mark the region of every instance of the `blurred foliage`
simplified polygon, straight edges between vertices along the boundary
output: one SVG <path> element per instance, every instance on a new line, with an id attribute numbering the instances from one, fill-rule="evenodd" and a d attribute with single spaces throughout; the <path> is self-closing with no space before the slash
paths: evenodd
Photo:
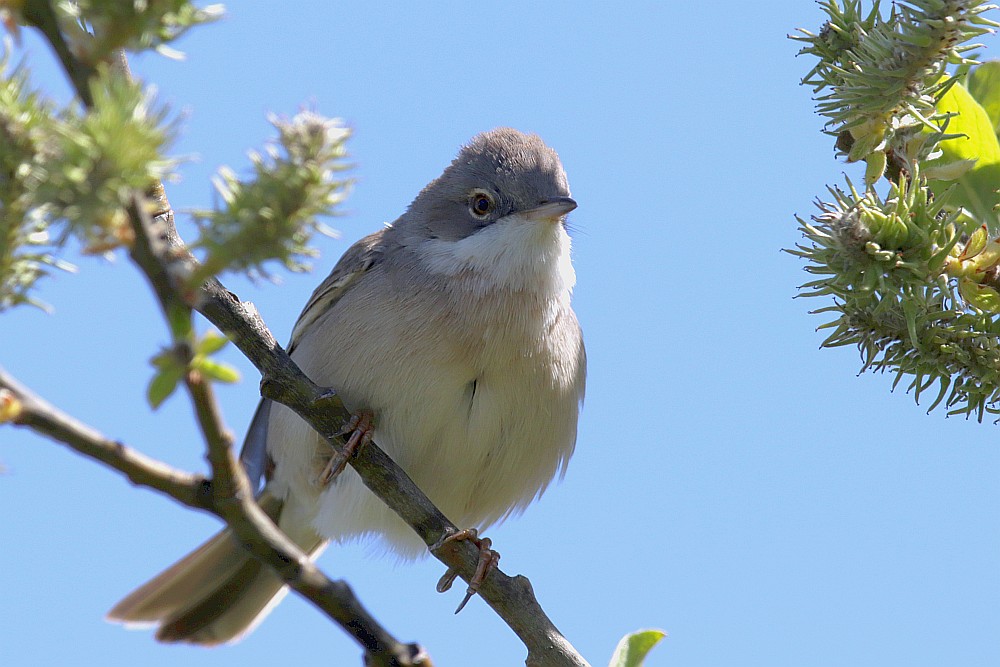
<path id="1" fill-rule="evenodd" d="M 0 10 L 6 13 L 5 22 L 11 26 L 32 24 L 40 17 L 54 15 L 60 31 L 75 57 L 83 63 L 93 66 L 108 60 L 117 49 L 136 51 L 153 49 L 168 57 L 180 57 L 180 53 L 167 45 L 194 27 L 223 17 L 223 5 L 216 4 L 199 7 L 187 0 L 0 0 Z"/>
<path id="2" fill-rule="evenodd" d="M 41 168 L 53 155 L 52 129 L 55 123 L 50 107 L 34 92 L 28 89 L 26 73 L 21 69 L 10 70 L 5 58 L 0 64 L 0 311 L 21 304 L 44 305 L 32 296 L 31 291 L 37 281 L 53 268 L 72 270 L 72 266 L 58 259 L 53 253 L 48 230 L 47 217 L 51 207 L 47 205 L 37 206 L 32 195 L 40 184 Z"/>
<path id="3" fill-rule="evenodd" d="M 331 230 L 319 221 L 319 217 L 333 215 L 335 208 L 346 196 L 351 181 L 336 176 L 347 168 L 345 143 L 351 132 L 339 119 L 328 119 L 309 111 L 302 111 L 290 120 L 272 115 L 269 120 L 278 131 L 278 138 L 267 146 L 264 153 L 250 152 L 254 178 L 241 181 L 230 168 L 221 170 L 215 180 L 215 188 L 223 204 L 210 211 L 199 211 L 194 214 L 201 228 L 201 236 L 191 245 L 203 263 L 194 280 L 225 271 L 239 271 L 267 276 L 264 264 L 274 259 L 293 272 L 311 268 L 303 259 L 316 254 L 308 245 L 314 232 L 332 234 Z"/>
<path id="4" fill-rule="evenodd" d="M 185 344 L 180 344 L 168 349 L 164 349 L 149 361 L 156 371 L 147 388 L 147 401 L 153 409 L 157 409 L 174 392 L 186 373 L 195 372 L 212 381 L 231 383 L 239 381 L 239 374 L 235 368 L 210 358 L 228 344 L 228 339 L 217 331 L 210 330 L 201 338 L 195 342 L 192 350 Z"/>
<path id="5" fill-rule="evenodd" d="M 837 137 L 837 147 L 849 161 L 866 161 L 864 187 L 860 190 L 848 181 L 846 188 L 830 188 L 831 201 L 818 200 L 819 212 L 809 221 L 798 218 L 805 241 L 789 252 L 807 260 L 806 270 L 817 278 L 802 286 L 802 296 L 832 298 L 832 303 L 815 311 L 830 319 L 819 328 L 829 332 L 823 346 L 857 345 L 862 357 L 862 368 L 894 373 L 894 388 L 902 382 L 918 401 L 930 390 L 933 399 L 928 409 L 944 404 L 950 413 L 978 417 L 1000 413 L 1000 249 L 997 207 L 1000 202 L 1000 146 L 996 132 L 1000 124 L 1000 74 L 995 63 L 979 65 L 965 56 L 981 45 L 967 43 L 998 25 L 983 15 L 996 7 L 977 1 L 915 0 L 894 3 L 886 15 L 876 3 L 866 11 L 859 0 L 821 2 L 829 19 L 817 35 L 804 30 L 794 38 L 806 43 L 802 51 L 819 60 L 803 81 L 817 92 L 817 112 L 826 118 L 825 132 Z"/>
<path id="6" fill-rule="evenodd" d="M 31 90 L 29 70 L 5 66 L 13 45 L 5 40 L 0 91 L 0 310 L 22 304 L 41 304 L 32 294 L 37 281 L 54 267 L 73 268 L 58 257 L 68 240 L 77 241 L 88 254 L 106 254 L 132 245 L 135 227 L 127 212 L 130 203 L 154 191 L 160 181 L 173 179 L 179 163 L 167 154 L 178 127 L 166 108 L 155 104 L 152 89 L 132 80 L 118 64 L 115 49 L 160 49 L 190 28 L 221 16 L 221 5 L 201 7 L 178 0 L 91 0 L 48 2 L 41 0 L 0 0 L 0 18 L 15 36 L 21 25 L 36 27 L 53 46 L 82 99 L 59 107 Z M 250 153 L 254 173 L 243 179 L 224 167 L 215 179 L 217 206 L 193 212 L 201 234 L 190 246 L 202 263 L 192 279 L 199 281 L 222 272 L 242 272 L 252 276 L 267 275 L 265 264 L 274 261 L 295 272 L 309 268 L 305 260 L 316 254 L 309 244 L 315 232 L 330 233 L 320 218 L 332 215 L 347 193 L 350 181 L 341 177 L 345 169 L 347 129 L 342 122 L 307 110 L 290 119 L 270 117 L 278 135 L 261 153 Z"/>
<path id="7" fill-rule="evenodd" d="M 47 207 L 51 222 L 62 221 L 66 222 L 60 241 L 72 235 L 85 244 L 85 252 L 102 253 L 123 245 L 129 245 L 132 237 L 132 227 L 123 208 L 134 192 L 147 192 L 158 182 L 170 176 L 176 162 L 162 156 L 176 132 L 173 124 L 167 122 L 168 110 L 154 106 L 151 93 L 101 65 L 91 87 L 94 103 L 92 108 L 82 111 L 73 105 L 65 109 L 51 126 L 50 140 L 54 155 L 39 166 L 38 184 L 33 195 L 36 205 Z"/>

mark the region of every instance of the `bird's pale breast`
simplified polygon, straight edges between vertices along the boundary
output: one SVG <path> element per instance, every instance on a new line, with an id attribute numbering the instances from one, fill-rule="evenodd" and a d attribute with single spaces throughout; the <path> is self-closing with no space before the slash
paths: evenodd
<path id="1" fill-rule="evenodd" d="M 328 338 L 321 346 L 302 340 L 293 355 L 306 373 L 319 384 L 336 387 L 351 410 L 371 409 L 376 415 L 375 441 L 393 457 L 449 518 L 461 526 L 486 526 L 524 508 L 563 467 L 574 446 L 584 363 L 579 328 L 566 299 L 554 300 L 536 293 L 503 291 L 480 293 L 459 289 L 408 291 L 385 272 L 375 268 L 362 289 L 350 290 L 326 316 L 337 321 L 318 322 L 313 331 Z M 364 486 L 350 468 L 318 499 L 317 531 L 335 540 L 372 533 L 384 535 L 389 548 L 407 557 L 421 553 L 425 547 L 404 523 Z M 272 428 L 285 436 L 272 453 L 279 465 L 298 472 L 299 479 L 313 475 L 328 447 L 303 422 L 285 410 L 272 415 Z M 466 300 L 460 309 L 454 300 Z"/>

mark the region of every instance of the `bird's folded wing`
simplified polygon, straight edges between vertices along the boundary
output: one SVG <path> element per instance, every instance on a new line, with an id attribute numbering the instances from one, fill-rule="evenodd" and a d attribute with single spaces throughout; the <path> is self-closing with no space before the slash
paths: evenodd
<path id="1" fill-rule="evenodd" d="M 319 318 L 337 303 L 340 298 L 357 280 L 361 276 L 377 264 L 382 254 L 382 241 L 386 228 L 361 239 L 345 252 L 329 275 L 314 291 L 295 324 L 287 350 L 291 354 L 296 346 Z"/>
<path id="2" fill-rule="evenodd" d="M 335 305 L 338 300 L 360 277 L 377 263 L 381 255 L 381 241 L 385 230 L 383 229 L 358 241 L 343 255 L 330 274 L 316 289 L 300 315 L 294 329 L 287 349 L 290 354 L 317 319 Z M 259 490 L 265 481 L 272 464 L 267 451 L 267 439 L 271 401 L 264 398 L 259 404 L 247 432 L 240 455 L 241 461 L 254 489 Z"/>

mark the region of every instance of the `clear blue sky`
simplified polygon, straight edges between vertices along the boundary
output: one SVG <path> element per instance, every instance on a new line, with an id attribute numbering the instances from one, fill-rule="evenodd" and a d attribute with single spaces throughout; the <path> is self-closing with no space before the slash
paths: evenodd
<path id="1" fill-rule="evenodd" d="M 322 241 L 317 273 L 325 274 L 349 243 L 395 217 L 474 133 L 502 124 L 538 133 L 561 153 L 579 209 L 573 213 L 577 311 L 585 331 L 591 368 L 577 451 L 565 478 L 522 516 L 490 531 L 507 572 L 526 574 L 555 623 L 594 665 L 604 664 L 621 634 L 653 626 L 670 633 L 647 664 L 698 666 L 995 666 L 1000 664 L 1000 450 L 996 426 L 927 414 L 885 376 L 859 376 L 856 350 L 820 351 L 814 301 L 792 300 L 806 278 L 797 259 L 778 251 L 799 240 L 793 214 L 811 214 L 813 200 L 848 167 L 837 161 L 800 79 L 812 64 L 785 35 L 800 26 L 818 28 L 822 13 L 814 2 L 784 2 L 646 3 L 581 11 L 579 3 L 444 3 L 432 9 L 362 2 L 233 3 L 228 18 L 181 41 L 184 64 L 146 55 L 132 64 L 184 121 L 174 153 L 193 157 L 168 193 L 177 210 L 205 206 L 212 196 L 208 178 L 221 164 L 246 169 L 245 151 L 270 136 L 267 112 L 294 114 L 303 104 L 350 122 L 357 185 L 336 224 L 344 238 Z M 243 644 L 213 650 L 157 645 L 148 632 L 124 630 L 101 620 L 115 600 L 209 535 L 218 525 L 26 431 L 1 430 L 0 652 L 8 665 L 142 665 L 359 664 L 359 649 L 306 604 L 291 596 Z M 189 405 L 177 396 L 153 414 L 144 401 L 150 358 L 167 337 L 149 292 L 129 263 L 81 259 L 79 274 L 47 280 L 40 296 L 56 308 L 54 316 L 23 308 L 0 319 L 0 364 L 51 401 L 109 434 L 187 470 L 205 468 Z M 424 643 L 439 665 L 521 665 L 524 648 L 480 600 L 453 617 L 460 592 L 434 593 L 443 566 L 432 560 L 400 565 L 351 546 L 329 549 L 320 562 L 331 575 L 345 578 L 394 634 Z M 282 341 L 319 275 L 287 276 L 281 286 L 227 280 L 228 286 L 254 302 Z M 254 369 L 231 353 L 245 381 L 220 390 L 228 424 L 241 433 L 258 399 Z M 47 91 L 66 94 L 49 54 L 29 35 L 23 51 Z"/>

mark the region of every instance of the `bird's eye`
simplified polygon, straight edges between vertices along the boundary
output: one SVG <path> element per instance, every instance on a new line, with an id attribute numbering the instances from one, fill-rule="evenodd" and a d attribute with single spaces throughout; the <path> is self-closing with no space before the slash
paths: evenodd
<path id="1" fill-rule="evenodd" d="M 495 203 L 493 197 L 487 192 L 480 190 L 474 190 L 470 197 L 470 210 L 473 215 L 478 218 L 485 218 L 495 209 Z"/>

